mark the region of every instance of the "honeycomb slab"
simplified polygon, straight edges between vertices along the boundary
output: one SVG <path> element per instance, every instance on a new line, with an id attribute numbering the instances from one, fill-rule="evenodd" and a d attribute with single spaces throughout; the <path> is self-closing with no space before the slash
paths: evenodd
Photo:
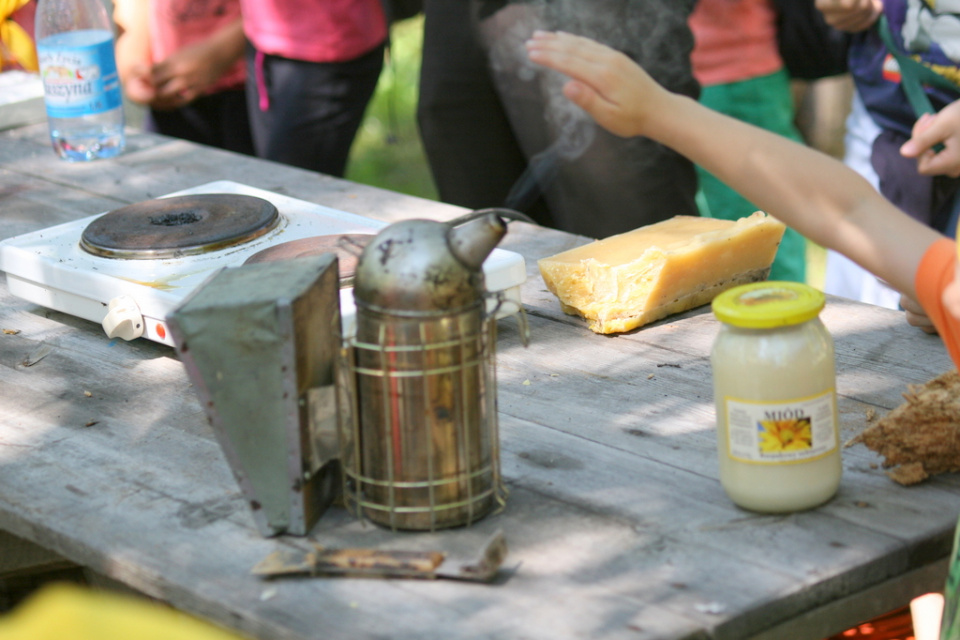
<path id="1" fill-rule="evenodd" d="M 593 331 L 604 334 L 626 332 L 663 318 L 710 302 L 716 295 L 733 286 L 766 279 L 785 228 L 783 224 L 760 211 L 736 221 L 687 216 L 679 216 L 575 248 L 538 261 L 539 270 L 549 290 L 557 296 L 564 312 L 585 318 Z"/>

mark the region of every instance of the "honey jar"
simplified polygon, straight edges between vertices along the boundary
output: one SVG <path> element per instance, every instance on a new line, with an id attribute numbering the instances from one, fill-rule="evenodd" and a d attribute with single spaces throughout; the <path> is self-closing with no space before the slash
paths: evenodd
<path id="1" fill-rule="evenodd" d="M 712 303 L 713 313 L 722 322 L 711 353 L 716 412 L 720 482 L 733 502 L 746 509 L 767 513 L 788 512 L 812 508 L 829 500 L 837 492 L 842 470 L 839 441 L 835 383 L 835 358 L 833 340 L 818 316 L 826 301 L 822 292 L 800 283 L 768 281 L 735 287 L 717 296 Z"/>

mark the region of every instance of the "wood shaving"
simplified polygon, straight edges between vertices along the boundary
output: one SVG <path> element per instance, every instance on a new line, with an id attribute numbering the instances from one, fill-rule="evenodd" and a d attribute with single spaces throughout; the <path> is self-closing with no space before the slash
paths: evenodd
<path id="1" fill-rule="evenodd" d="M 910 385 L 904 396 L 905 402 L 880 419 L 851 441 L 850 445 L 861 443 L 884 457 L 883 467 L 890 470 L 887 475 L 900 484 L 909 485 L 918 483 L 933 475 L 960 470 L 960 374 L 955 369 L 921 385 Z"/>
<path id="2" fill-rule="evenodd" d="M 923 463 L 918 461 L 904 464 L 887 471 L 887 476 L 900 484 L 907 486 L 919 483 L 928 478 L 929 476 L 924 467 Z"/>
<path id="3" fill-rule="evenodd" d="M 25 358 L 21 363 L 22 366 L 27 367 L 33 366 L 50 354 L 53 350 L 49 344 L 41 343 L 38 347 Z"/>
<path id="4" fill-rule="evenodd" d="M 3 329 L 3 334 L 10 335 L 16 335 L 22 332 L 20 331 L 22 330 L 10 329 Z"/>

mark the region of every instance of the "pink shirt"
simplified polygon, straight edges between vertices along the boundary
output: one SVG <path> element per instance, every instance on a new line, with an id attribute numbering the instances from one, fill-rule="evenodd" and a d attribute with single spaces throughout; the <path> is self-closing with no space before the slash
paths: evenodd
<path id="1" fill-rule="evenodd" d="M 784 66 L 778 50 L 776 22 L 776 12 L 771 0 L 699 0 L 689 19 L 689 24 L 695 39 L 695 45 L 691 55 L 694 76 L 704 86 L 724 84 L 772 74 Z"/>
<path id="2" fill-rule="evenodd" d="M 311 62 L 341 62 L 354 59 L 374 49 L 386 39 L 387 27 L 381 0 L 241 0 L 244 17 L 244 30 L 250 42 L 262 53 Z"/>
<path id="3" fill-rule="evenodd" d="M 152 62 L 162 61 L 175 51 L 183 47 L 204 39 L 221 28 L 230 24 L 240 17 L 240 0 L 210 0 L 206 2 L 198 2 L 194 0 L 150 0 L 149 28 Z M 242 57 L 213 85 L 208 89 L 207 93 L 242 87 L 245 81 L 245 63 Z"/>

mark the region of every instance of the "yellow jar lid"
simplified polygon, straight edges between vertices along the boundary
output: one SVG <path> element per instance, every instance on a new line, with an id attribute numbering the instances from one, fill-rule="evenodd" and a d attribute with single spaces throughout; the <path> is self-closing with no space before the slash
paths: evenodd
<path id="1" fill-rule="evenodd" d="M 799 324 L 816 318 L 825 304 L 825 297 L 822 292 L 802 283 L 790 282 L 768 281 L 738 286 L 724 292 L 715 297 L 712 303 L 712 309 L 715 315 L 720 321 L 734 326 L 746 328 L 771 328 Z"/>

